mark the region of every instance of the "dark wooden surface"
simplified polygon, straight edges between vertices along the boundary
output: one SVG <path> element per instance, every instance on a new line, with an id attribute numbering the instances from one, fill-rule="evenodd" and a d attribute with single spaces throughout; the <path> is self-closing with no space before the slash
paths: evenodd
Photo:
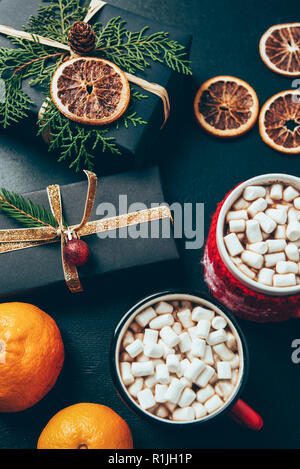
<path id="1" fill-rule="evenodd" d="M 34 448 L 40 432 L 49 419 L 61 408 L 77 402 L 96 402 L 108 405 L 126 419 L 132 430 L 136 448 L 299 448 L 300 435 L 299 420 L 300 405 L 299 400 L 300 366 L 291 362 L 291 341 L 300 336 L 300 327 L 297 321 L 271 325 L 261 325 L 239 321 L 248 341 L 251 359 L 249 381 L 242 397 L 264 417 L 265 425 L 261 432 L 255 433 L 241 428 L 226 417 L 214 424 L 203 426 L 183 433 L 154 427 L 135 416 L 121 402 L 114 389 L 110 375 L 108 361 L 109 344 L 112 332 L 119 319 L 136 300 L 150 291 L 173 285 L 182 281 L 175 273 L 153 277 L 150 271 L 148 276 L 130 282 L 124 277 L 108 284 L 99 278 L 89 292 L 74 298 L 61 289 L 23 295 L 20 299 L 38 305 L 54 317 L 61 330 L 66 349 L 66 363 L 56 386 L 44 400 L 32 409 L 16 415 L 0 414 L 0 448 Z M 286 157 L 274 152 L 261 141 L 257 127 L 244 137 L 231 142 L 217 141 L 202 133 L 193 120 L 192 107 L 194 93 L 201 82 L 215 75 L 227 74 L 239 77 L 249 82 L 256 90 L 261 103 L 274 94 L 292 86 L 291 79 L 278 76 L 266 68 L 258 55 L 258 44 L 261 34 L 270 26 L 277 23 L 297 21 L 298 2 L 277 0 L 263 2 L 258 0 L 243 2 L 235 0 L 181 0 L 112 0 L 111 3 L 194 34 L 192 53 L 194 76 L 188 80 L 182 92 L 184 104 L 178 107 L 169 125 L 162 133 L 153 151 L 158 152 L 167 202 L 205 202 L 205 233 L 217 202 L 238 182 L 265 172 L 285 172 L 299 176 L 299 157 Z M 40 189 L 51 183 L 67 184 L 83 178 L 56 164 L 54 155 L 48 154 L 43 144 L 12 134 L 0 132 L 0 185 L 18 192 L 27 192 Z M 181 245 L 183 275 L 187 285 L 206 291 L 201 264 L 202 249 L 185 251 Z"/>

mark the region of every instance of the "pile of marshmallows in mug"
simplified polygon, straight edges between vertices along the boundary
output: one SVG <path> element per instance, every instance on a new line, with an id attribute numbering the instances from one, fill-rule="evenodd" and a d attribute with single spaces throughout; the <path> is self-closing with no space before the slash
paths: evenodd
<path id="1" fill-rule="evenodd" d="M 293 186 L 276 183 L 268 186 L 250 186 L 246 187 L 241 198 L 236 202 L 227 214 L 224 238 L 225 245 L 233 263 L 237 266 L 239 270 L 251 279 L 267 286 L 280 287 L 288 287 L 300 284 L 300 268 L 299 259 L 300 237 L 300 194 Z"/>
<path id="2" fill-rule="evenodd" d="M 191 421 L 204 418 L 220 409 L 233 393 L 239 380 L 240 360 L 236 337 L 224 317 L 211 310 L 184 300 L 168 302 L 161 301 L 139 313 L 124 335 L 120 352 L 120 371 L 123 382 L 134 401 L 145 411 L 152 413 L 158 418 L 176 421 Z"/>

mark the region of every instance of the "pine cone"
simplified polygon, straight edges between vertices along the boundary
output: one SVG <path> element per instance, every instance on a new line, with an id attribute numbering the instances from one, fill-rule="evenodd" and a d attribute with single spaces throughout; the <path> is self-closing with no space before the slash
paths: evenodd
<path id="1" fill-rule="evenodd" d="M 95 33 L 89 24 L 81 21 L 77 21 L 72 27 L 69 32 L 68 38 L 69 44 L 71 48 L 75 53 L 79 55 L 83 55 L 87 54 L 93 50 L 95 46 L 96 38 Z"/>

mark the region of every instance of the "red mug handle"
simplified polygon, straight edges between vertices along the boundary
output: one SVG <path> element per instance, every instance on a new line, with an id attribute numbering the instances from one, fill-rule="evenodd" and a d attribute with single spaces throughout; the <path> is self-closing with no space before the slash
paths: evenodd
<path id="1" fill-rule="evenodd" d="M 263 421 L 261 417 L 250 407 L 243 401 L 243 400 L 239 399 L 231 410 L 228 415 L 236 422 L 241 425 L 255 431 L 261 430 L 263 426 Z"/>

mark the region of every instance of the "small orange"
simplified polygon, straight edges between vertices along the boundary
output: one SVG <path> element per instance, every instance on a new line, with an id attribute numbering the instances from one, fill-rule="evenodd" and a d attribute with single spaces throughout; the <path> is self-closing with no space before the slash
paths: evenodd
<path id="1" fill-rule="evenodd" d="M 61 370 L 64 359 L 64 348 L 60 332 L 54 320 L 44 312 L 31 304 L 13 302 L 0 304 L 0 412 L 18 412 L 33 406 L 45 396 L 54 385 Z"/>
<path id="2" fill-rule="evenodd" d="M 133 444 L 132 435 L 129 427 L 125 421 L 115 412 L 107 406 L 90 403 L 80 403 L 68 407 L 58 412 L 48 423 L 42 432 L 39 438 L 37 448 L 40 449 L 133 449 Z"/>

